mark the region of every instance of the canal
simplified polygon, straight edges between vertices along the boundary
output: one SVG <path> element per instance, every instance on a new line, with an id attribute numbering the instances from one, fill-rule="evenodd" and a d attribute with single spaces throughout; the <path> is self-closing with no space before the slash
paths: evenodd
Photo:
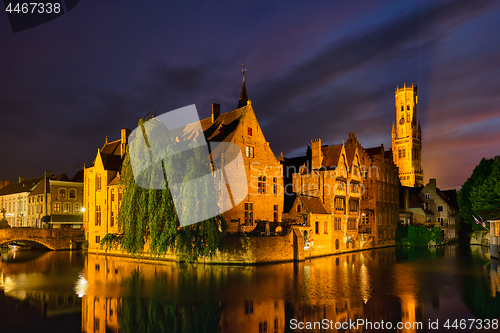
<path id="1" fill-rule="evenodd" d="M 489 326 L 491 332 L 499 331 L 497 319 L 500 315 L 500 277 L 495 263 L 490 263 L 488 249 L 481 247 L 460 248 L 457 244 L 440 248 L 426 249 L 404 249 L 388 248 L 314 259 L 299 263 L 291 263 L 252 267 L 238 266 L 206 266 L 163 262 L 157 264 L 120 257 L 101 256 L 77 252 L 45 252 L 31 251 L 12 253 L 3 252 L 0 266 L 0 332 L 252 332 L 473 332 L 476 328 Z"/>

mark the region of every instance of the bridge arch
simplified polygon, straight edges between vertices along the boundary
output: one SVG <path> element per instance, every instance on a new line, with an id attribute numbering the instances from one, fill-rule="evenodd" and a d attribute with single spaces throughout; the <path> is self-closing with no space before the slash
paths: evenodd
<path id="1" fill-rule="evenodd" d="M 14 237 L 4 240 L 5 239 L 0 240 L 0 245 L 13 242 L 21 242 L 26 243 L 33 246 L 40 247 L 40 245 L 45 248 L 51 250 L 57 250 L 54 246 L 47 242 L 39 240 L 33 240 L 25 239 L 22 237 Z"/>

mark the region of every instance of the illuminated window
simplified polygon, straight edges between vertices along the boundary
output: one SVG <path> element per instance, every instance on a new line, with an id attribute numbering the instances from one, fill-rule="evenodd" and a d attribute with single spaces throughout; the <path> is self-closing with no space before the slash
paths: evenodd
<path id="1" fill-rule="evenodd" d="M 54 203 L 54 212 L 60 212 L 60 203 Z"/>
<path id="2" fill-rule="evenodd" d="M 249 126 L 247 130 L 248 132 L 248 136 L 252 136 L 252 128 L 250 127 Z"/>
<path id="3" fill-rule="evenodd" d="M 262 175 L 258 177 L 258 193 L 261 194 L 266 194 L 266 176 L 262 176 Z"/>
<path id="4" fill-rule="evenodd" d="M 254 147 L 248 146 L 246 146 L 246 157 L 249 158 L 254 158 Z"/>
<path id="5" fill-rule="evenodd" d="M 100 205 L 96 205 L 96 214 L 95 223 L 96 227 L 97 225 L 101 225 L 101 209 Z"/>
<path id="6" fill-rule="evenodd" d="M 253 203 L 245 203 L 245 225 L 253 225 Z"/>
<path id="7" fill-rule="evenodd" d="M 70 213 L 71 211 L 71 204 L 69 203 L 64 203 L 63 210 L 64 213 Z"/>

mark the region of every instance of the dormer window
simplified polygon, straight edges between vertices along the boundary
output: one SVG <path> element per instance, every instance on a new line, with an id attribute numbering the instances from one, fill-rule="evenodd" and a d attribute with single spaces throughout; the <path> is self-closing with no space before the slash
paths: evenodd
<path id="1" fill-rule="evenodd" d="M 247 130 L 248 136 L 252 136 L 252 128 L 250 127 L 249 126 Z"/>

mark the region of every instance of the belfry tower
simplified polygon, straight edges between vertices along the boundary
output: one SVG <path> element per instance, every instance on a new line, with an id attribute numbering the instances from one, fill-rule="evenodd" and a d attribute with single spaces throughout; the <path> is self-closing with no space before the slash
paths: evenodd
<path id="1" fill-rule="evenodd" d="M 417 123 L 417 86 L 406 87 L 406 83 L 402 88 L 397 87 L 395 90 L 395 96 L 396 116 L 397 126 L 393 121 L 392 132 L 392 145 L 393 159 L 399 170 L 399 178 L 402 185 L 413 187 L 423 185 L 424 181 L 424 173 L 421 162 L 421 131 L 420 122 Z"/>

